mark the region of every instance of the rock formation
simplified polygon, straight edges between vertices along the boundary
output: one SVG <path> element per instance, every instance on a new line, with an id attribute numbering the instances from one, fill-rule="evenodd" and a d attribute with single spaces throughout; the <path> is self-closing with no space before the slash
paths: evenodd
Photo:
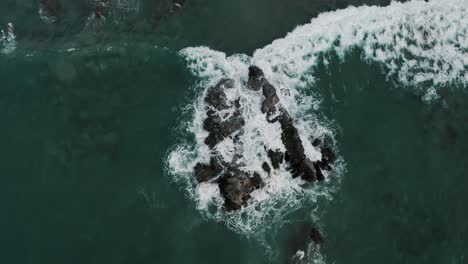
<path id="1" fill-rule="evenodd" d="M 245 121 L 242 115 L 240 100 L 236 96 L 232 96 L 235 82 L 231 79 L 223 79 L 216 85 L 207 89 L 204 100 L 206 107 L 206 117 L 202 127 L 209 133 L 204 142 L 213 151 L 209 164 L 198 163 L 194 168 L 195 176 L 198 182 L 213 182 L 218 184 L 222 196 L 225 202 L 225 207 L 227 211 L 237 210 L 246 205 L 251 193 L 262 186 L 262 179 L 257 172 L 246 172 L 240 169 L 241 165 L 233 161 L 229 162 L 223 161 L 216 156 L 216 146 L 228 137 L 235 144 L 241 144 L 238 139 L 243 132 Z M 313 140 L 313 146 L 321 149 L 322 159 L 315 162 L 306 157 L 302 141 L 298 130 L 294 124 L 294 120 L 286 110 L 281 106 L 275 87 L 268 82 L 260 68 L 252 65 L 249 69 L 249 77 L 246 87 L 254 91 L 262 92 L 263 100 L 259 107 L 269 123 L 279 123 L 281 128 L 281 140 L 286 150 L 285 152 L 275 149 L 265 149 L 269 162 L 265 160 L 260 168 L 269 175 L 273 170 L 277 170 L 284 164 L 294 178 L 298 177 L 309 182 L 325 180 L 322 170 L 332 170 L 331 164 L 336 160 L 333 150 L 319 139 Z"/>

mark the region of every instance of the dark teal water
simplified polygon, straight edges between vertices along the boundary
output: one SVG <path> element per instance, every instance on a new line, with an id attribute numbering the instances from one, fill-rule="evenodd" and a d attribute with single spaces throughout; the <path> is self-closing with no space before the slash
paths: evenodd
<path id="1" fill-rule="evenodd" d="M 259 241 L 238 235 L 223 225 L 203 218 L 181 188 L 164 171 L 165 157 L 180 135 L 176 132 L 183 107 L 194 99 L 193 91 L 189 89 L 197 81 L 186 68 L 186 63 L 177 53 L 180 48 L 203 45 L 229 53 L 243 52 L 249 54 L 308 20 L 319 12 L 347 6 L 351 2 L 289 1 L 189 1 L 180 12 L 168 13 L 166 3 L 143 1 L 144 9 L 122 25 L 108 24 L 96 31 L 83 28 L 90 11 L 86 2 L 62 1 L 60 24 L 44 25 L 37 16 L 37 3 L 10 0 L 0 3 L 0 28 L 11 20 L 16 26 L 18 49 L 10 55 L 0 55 L 0 187 L 0 205 L 2 209 L 0 220 L 0 263 L 284 263 L 292 253 L 287 242 L 311 209 L 306 207 L 291 217 L 293 221 L 269 237 L 273 253 L 269 255 Z M 340 152 L 347 164 L 347 169 L 333 201 L 327 202 L 320 221 L 325 237 L 323 252 L 329 263 L 465 263 L 468 230 L 466 206 L 468 139 L 468 98 L 464 92 L 445 92 L 442 100 L 427 105 L 410 92 L 402 90 L 386 78 L 378 65 L 369 65 L 360 61 L 358 52 L 349 56 L 344 64 L 334 60 L 327 70 L 319 65 L 316 88 L 324 95 L 323 114 L 336 128 Z M 81 47 L 79 51 L 69 53 L 60 51 L 72 47 Z M 110 51 L 102 51 L 109 46 L 115 47 Z"/>

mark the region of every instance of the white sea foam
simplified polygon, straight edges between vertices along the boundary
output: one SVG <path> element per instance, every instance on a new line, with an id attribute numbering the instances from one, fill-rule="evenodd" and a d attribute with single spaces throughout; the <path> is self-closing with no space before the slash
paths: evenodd
<path id="1" fill-rule="evenodd" d="M 254 92 L 244 88 L 248 73 L 248 67 L 253 64 L 262 68 L 269 82 L 276 87 L 281 103 L 294 119 L 309 158 L 313 160 L 319 160 L 321 155 L 310 142 L 312 138 L 334 137 L 328 124 L 316 115 L 320 109 L 320 96 L 316 91 L 307 96 L 303 92 L 314 83 L 314 70 L 323 54 L 334 52 L 343 60 L 349 51 L 359 48 L 363 61 L 380 64 L 390 79 L 430 100 L 437 98 L 439 89 L 448 84 L 466 87 L 468 82 L 468 0 L 450 0 L 430 3 L 416 1 L 405 3 L 394 3 L 386 7 L 350 7 L 343 10 L 321 14 L 310 23 L 297 28 L 286 36 L 255 52 L 252 57 L 237 54 L 230 56 L 206 47 L 186 48 L 179 53 L 187 59 L 189 68 L 199 79 L 197 90 L 198 95 L 193 106 L 192 118 L 185 128 L 195 137 L 195 142 L 182 144 L 174 148 L 168 158 L 168 168 L 177 181 L 182 181 L 192 199 L 198 202 L 198 207 L 205 216 L 225 223 L 235 231 L 248 235 L 271 228 L 273 223 L 281 223 L 285 215 L 306 203 L 321 197 L 330 198 L 333 188 L 329 183 L 307 186 L 299 179 L 293 179 L 287 170 L 283 167 L 269 175 L 261 170 L 261 163 L 267 159 L 264 148 L 284 148 L 280 138 L 280 131 L 277 125 L 268 123 L 260 111 L 262 97 L 260 92 Z M 198 162 L 208 162 L 211 152 L 203 142 L 208 133 L 201 128 L 206 115 L 203 98 L 207 88 L 219 82 L 223 77 L 235 80 L 235 94 L 240 97 L 242 114 L 246 121 L 242 138 L 242 163 L 245 170 L 259 173 L 265 182 L 265 187 L 253 193 L 249 205 L 236 212 L 227 213 L 222 210 L 219 194 L 213 186 L 197 186 L 194 180 L 193 167 Z M 230 159 L 235 147 L 231 142 L 224 142 L 215 149 L 225 159 Z M 344 170 L 344 163 L 340 160 L 333 169 L 338 179 Z"/>
<path id="2" fill-rule="evenodd" d="M 9 27 L 6 34 L 4 30 L 1 30 L 0 41 L 0 53 L 6 54 L 10 54 L 16 50 L 16 36 L 15 36 L 12 23 L 7 24 Z"/>
<path id="3" fill-rule="evenodd" d="M 313 80 L 313 67 L 317 65 L 319 55 L 329 51 L 335 51 L 343 60 L 347 52 L 355 48 L 362 49 L 362 60 L 378 63 L 383 66 L 388 76 L 397 80 L 401 85 L 415 89 L 423 95 L 427 93 L 427 98 L 433 98 L 439 88 L 448 84 L 457 84 L 465 87 L 468 80 L 468 0 L 450 0 L 446 1 L 433 1 L 429 3 L 422 1 L 414 1 L 406 3 L 393 2 L 389 7 L 352 7 L 342 10 L 321 14 L 310 23 L 299 27 L 282 39 L 276 40 L 271 44 L 254 52 L 253 63 L 258 65 L 273 77 L 287 80 L 290 85 L 296 87 Z"/>

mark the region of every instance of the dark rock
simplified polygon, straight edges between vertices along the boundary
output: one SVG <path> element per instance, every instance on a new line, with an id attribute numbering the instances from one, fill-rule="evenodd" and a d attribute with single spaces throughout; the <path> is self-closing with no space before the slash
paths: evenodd
<path id="1" fill-rule="evenodd" d="M 314 164 L 310 159 L 306 158 L 301 162 L 299 171 L 301 172 L 301 177 L 302 179 L 310 182 L 318 180 L 317 179 L 317 174 L 316 169 Z"/>
<path id="2" fill-rule="evenodd" d="M 269 99 L 276 96 L 277 97 L 276 89 L 269 83 L 266 80 L 263 87 L 262 85 L 262 92 L 265 98 L 268 99 Z"/>
<path id="3" fill-rule="evenodd" d="M 278 169 L 280 165 L 283 161 L 283 154 L 282 152 L 278 150 L 276 151 L 272 150 L 268 150 L 268 156 L 270 159 L 272 165 L 274 169 Z"/>
<path id="4" fill-rule="evenodd" d="M 314 227 L 313 226 L 309 232 L 309 236 L 310 240 L 314 242 L 317 245 L 322 245 L 324 243 L 324 239 L 320 232 L 317 228 Z"/>
<path id="5" fill-rule="evenodd" d="M 212 148 L 224 139 L 232 134 L 237 131 L 245 125 L 245 121 L 240 112 L 241 111 L 236 111 L 228 120 L 222 121 L 221 117 L 215 115 L 209 116 L 204 122 L 203 126 L 205 130 L 209 132 L 208 136 L 205 140 L 205 144 Z"/>
<path id="6" fill-rule="evenodd" d="M 292 166 L 297 166 L 305 159 L 305 155 L 303 146 L 297 128 L 291 124 L 286 125 L 288 126 L 282 126 L 281 138 L 289 156 L 289 160 Z"/>
<path id="7" fill-rule="evenodd" d="M 320 173 L 321 174 L 323 175 L 321 171 L 322 170 L 332 171 L 332 167 L 329 165 L 335 162 L 336 158 L 335 154 L 334 153 L 330 147 L 323 147 L 321 151 L 322 155 L 322 159 L 320 161 L 316 162 L 316 167 Z"/>
<path id="8" fill-rule="evenodd" d="M 263 85 L 263 94 L 265 98 L 262 103 L 261 109 L 262 113 L 266 113 L 267 115 L 267 120 L 271 123 L 276 122 L 278 118 L 274 118 L 275 114 L 278 115 L 277 112 L 278 110 L 276 105 L 279 103 L 279 98 L 276 93 L 275 89 L 272 85 L 267 82 Z"/>
<path id="9" fill-rule="evenodd" d="M 311 223 L 306 222 L 299 225 L 294 225 L 291 229 L 290 233 L 287 240 L 287 249 L 288 255 L 295 255 L 299 250 L 302 251 L 307 252 L 310 244 L 313 243 L 317 246 L 323 244 L 324 240 L 318 229 Z M 304 263 L 300 259 L 296 259 L 300 261 L 292 263 Z"/>
<path id="10" fill-rule="evenodd" d="M 316 147 L 320 146 L 322 143 L 321 139 L 317 138 L 315 138 L 312 143 L 313 146 Z"/>
<path id="11" fill-rule="evenodd" d="M 205 140 L 205 144 L 212 148 L 213 148 L 224 139 L 242 128 L 246 124 L 239 109 L 240 107 L 240 103 L 239 99 L 233 101 L 229 101 L 225 93 L 226 89 L 232 89 L 234 86 L 234 81 L 231 79 L 223 79 L 215 86 L 209 88 L 204 99 L 207 105 L 213 108 L 207 110 L 207 117 L 204 121 L 203 126 L 205 130 L 209 132 L 208 136 Z M 236 110 L 230 117 L 226 116 L 220 117 L 217 111 L 229 109 L 230 108 L 235 108 Z"/>
<path id="12" fill-rule="evenodd" d="M 329 168 L 329 163 L 335 161 L 335 156 L 330 148 L 322 148 L 322 160 L 318 163 L 313 163 L 310 159 L 306 159 L 305 151 L 298 131 L 294 124 L 293 119 L 285 109 L 279 105 L 279 97 L 277 96 L 276 89 L 265 79 L 262 70 L 255 66 L 249 67 L 249 83 L 251 79 L 262 79 L 262 84 L 261 86 L 264 98 L 261 108 L 262 113 L 266 113 L 268 122 L 279 122 L 281 126 L 281 139 L 286 149 L 285 155 L 285 159 L 290 165 L 290 170 L 293 177 L 300 177 L 307 181 L 323 180 L 324 176 L 321 170 L 321 166 L 327 169 Z M 313 140 L 313 145 L 316 147 L 323 144 L 320 139 Z M 275 169 L 279 167 L 279 162 L 274 162 L 269 152 L 269 156 Z"/>
<path id="13" fill-rule="evenodd" d="M 227 211 L 231 211 L 240 209 L 243 206 L 247 205 L 247 202 L 250 197 L 250 193 L 256 189 L 260 188 L 261 184 L 261 180 L 260 175 L 256 174 L 251 178 L 247 173 L 238 171 L 234 173 L 232 172 L 227 173 L 221 178 L 219 182 L 219 186 L 220 190 L 225 202 L 225 207 Z"/>
<path id="14" fill-rule="evenodd" d="M 320 162 L 316 162 L 315 161 L 314 166 L 316 172 L 317 178 L 318 181 L 322 181 L 325 180 L 325 177 L 323 173 L 322 174 L 322 169 L 323 169 L 320 164 L 322 163 Z"/>
<path id="15" fill-rule="evenodd" d="M 336 159 L 336 157 L 333 151 L 330 147 L 325 147 L 321 150 L 322 156 L 322 162 L 327 164 L 334 163 Z"/>
<path id="16" fill-rule="evenodd" d="M 292 125 L 293 121 L 293 119 L 292 119 L 287 111 L 283 109 L 280 109 L 281 113 L 278 119 L 278 120 L 283 128 L 284 127 Z"/>
<path id="17" fill-rule="evenodd" d="M 209 88 L 205 97 L 205 102 L 210 106 L 218 110 L 222 110 L 227 109 L 231 106 L 230 105 L 227 98 L 226 99 L 225 89 L 229 89 L 233 88 L 235 82 L 231 79 L 222 79 L 216 86 L 212 87 Z"/>
<path id="18" fill-rule="evenodd" d="M 266 171 L 268 173 L 272 172 L 271 171 L 271 169 L 267 162 L 263 162 L 262 167 L 262 169 Z"/>
<path id="19" fill-rule="evenodd" d="M 260 90 L 265 82 L 264 75 L 263 71 L 258 67 L 256 66 L 250 66 L 249 68 L 249 72 L 248 87 L 253 90 L 258 91 Z"/>
<path id="20" fill-rule="evenodd" d="M 222 171 L 223 169 L 221 165 L 213 158 L 211 158 L 210 163 L 210 164 L 197 163 L 195 167 L 194 168 L 195 175 L 198 182 L 206 182 L 214 178 L 219 175 Z"/>
<path id="21" fill-rule="evenodd" d="M 251 180 L 251 184 L 254 189 L 259 189 L 261 186 L 263 182 L 260 175 L 258 173 L 254 173 L 250 180 Z"/>

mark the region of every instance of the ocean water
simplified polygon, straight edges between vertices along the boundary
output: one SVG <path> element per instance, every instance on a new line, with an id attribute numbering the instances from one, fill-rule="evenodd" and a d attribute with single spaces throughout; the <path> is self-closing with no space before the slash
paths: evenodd
<path id="1" fill-rule="evenodd" d="M 181 1 L 116 1 L 105 9 L 105 21 L 94 17 L 92 1 L 50 1 L 54 17 L 36 2 L 8 0 L 0 3 L 0 25 L 7 37 L 0 45 L 0 144 L 1 214 L 0 221 L 0 263 L 236 263 L 292 263 L 291 257 L 301 248 L 305 256 L 294 263 L 467 263 L 468 214 L 466 208 L 468 133 L 468 5 L 466 0 L 392 2 L 386 1 L 303 1 L 298 0 L 218 1 L 193 0 Z M 260 95 L 244 90 L 248 65 L 260 65 L 268 79 L 279 91 L 280 101 L 293 117 L 305 144 L 307 157 L 318 159 L 320 155 L 310 142 L 315 137 L 329 138 L 339 159 L 324 183 L 308 184 L 292 179 L 284 168 L 271 176 L 262 175 L 267 187 L 255 193 L 249 204 L 239 212 L 225 213 L 216 185 L 196 185 L 193 175 L 194 163 L 209 159 L 208 149 L 202 144 L 206 133 L 201 126 L 204 115 L 203 95 L 208 87 L 227 77 L 234 79 L 236 96 L 240 96 L 246 121 L 243 156 L 246 171 L 260 171 L 263 145 L 280 147 L 277 128 L 265 123 L 258 108 Z M 326 242 L 319 247 L 307 246 L 307 228 L 318 227 Z M 233 147 L 227 141 L 216 149 L 222 155 L 229 156 Z M 8 35 L 8 22 L 14 23 L 14 31 Z"/>

